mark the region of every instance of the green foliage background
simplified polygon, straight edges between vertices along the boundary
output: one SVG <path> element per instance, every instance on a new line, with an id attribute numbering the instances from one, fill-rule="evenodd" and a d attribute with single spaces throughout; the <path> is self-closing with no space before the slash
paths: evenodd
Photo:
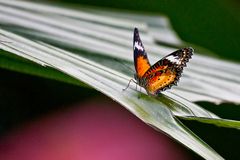
<path id="1" fill-rule="evenodd" d="M 77 3 L 83 5 L 88 5 L 100 7 L 105 7 L 113 9 L 122 9 L 134 11 L 148 12 L 152 13 L 163 14 L 170 18 L 172 24 L 174 29 L 179 35 L 181 38 L 187 42 L 190 42 L 206 48 L 212 51 L 218 55 L 223 58 L 235 61 L 240 61 L 240 11 L 239 13 L 240 6 L 240 2 L 237 0 L 193 0 L 139 0 L 116 0 L 112 1 L 106 0 L 96 0 L 92 1 L 86 0 L 59 0 L 59 1 L 68 3 L 73 4 Z"/>

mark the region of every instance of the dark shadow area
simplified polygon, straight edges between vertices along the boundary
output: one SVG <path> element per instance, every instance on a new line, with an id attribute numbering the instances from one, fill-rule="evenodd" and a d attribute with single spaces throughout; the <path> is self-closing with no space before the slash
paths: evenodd
<path id="1" fill-rule="evenodd" d="M 197 104 L 206 109 L 216 114 L 220 117 L 222 118 L 236 120 L 240 120 L 240 105 L 236 105 L 228 103 L 224 103 L 219 105 L 217 105 L 207 102 L 198 102 Z"/>
<path id="2" fill-rule="evenodd" d="M 180 120 L 188 127 L 204 141 L 213 148 L 222 156 L 226 159 L 230 160 L 234 160 L 239 159 L 240 155 L 239 154 L 239 147 L 240 141 L 239 137 L 240 131 L 236 129 L 224 128 L 219 127 L 212 125 L 202 123 L 194 121 Z"/>
<path id="3" fill-rule="evenodd" d="M 78 87 L 78 86 L 38 77 L 23 74 L 2 69 L 0 69 L 1 76 L 0 81 L 0 135 L 4 133 L 13 127 L 47 113 L 58 110 L 63 109 L 67 106 L 69 106 L 80 101 L 84 101 L 95 96 L 99 94 L 97 91 L 83 87 Z"/>

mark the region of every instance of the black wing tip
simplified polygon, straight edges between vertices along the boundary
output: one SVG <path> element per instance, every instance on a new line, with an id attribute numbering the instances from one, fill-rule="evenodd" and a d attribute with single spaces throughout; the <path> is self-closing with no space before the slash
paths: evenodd
<path id="1" fill-rule="evenodd" d="M 187 48 L 188 52 L 193 53 L 194 53 L 194 49 L 191 47 L 189 47 Z"/>
<path id="2" fill-rule="evenodd" d="M 183 52 L 184 50 L 186 52 L 188 57 L 186 58 L 191 59 L 192 54 L 193 56 L 194 50 L 192 47 L 186 47 L 188 48 L 183 48 Z"/>
<path id="3" fill-rule="evenodd" d="M 134 51 L 140 51 L 144 53 L 145 51 L 143 44 L 140 37 L 139 32 L 137 28 L 134 28 L 133 44 L 133 46 Z"/>
<path id="4" fill-rule="evenodd" d="M 188 47 L 180 49 L 181 51 L 193 54 L 194 53 L 194 49 L 191 47 Z"/>
<path id="5" fill-rule="evenodd" d="M 134 28 L 134 33 L 138 33 L 139 32 L 137 27 Z"/>
<path id="6" fill-rule="evenodd" d="M 139 32 L 137 28 L 134 28 L 134 42 L 137 42 L 135 41 L 140 42 L 141 42 L 140 35 L 139 37 Z"/>

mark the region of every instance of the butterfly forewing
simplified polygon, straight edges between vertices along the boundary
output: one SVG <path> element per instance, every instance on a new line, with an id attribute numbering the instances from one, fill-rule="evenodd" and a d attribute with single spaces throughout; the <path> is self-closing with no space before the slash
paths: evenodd
<path id="1" fill-rule="evenodd" d="M 138 29 L 136 27 L 134 30 L 133 44 L 134 56 L 134 63 L 137 77 L 140 78 L 141 78 L 150 67 L 150 64 L 148 59 L 147 54 L 145 50 L 139 35 Z"/>

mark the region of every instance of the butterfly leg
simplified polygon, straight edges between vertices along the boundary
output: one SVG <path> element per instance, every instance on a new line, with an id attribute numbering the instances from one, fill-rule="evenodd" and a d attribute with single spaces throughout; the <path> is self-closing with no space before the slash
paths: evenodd
<path id="1" fill-rule="evenodd" d="M 126 88 L 123 89 L 124 92 L 128 87 L 129 87 L 131 82 L 132 82 L 136 83 L 136 85 L 138 84 L 133 80 L 135 79 L 130 79 Z"/>

